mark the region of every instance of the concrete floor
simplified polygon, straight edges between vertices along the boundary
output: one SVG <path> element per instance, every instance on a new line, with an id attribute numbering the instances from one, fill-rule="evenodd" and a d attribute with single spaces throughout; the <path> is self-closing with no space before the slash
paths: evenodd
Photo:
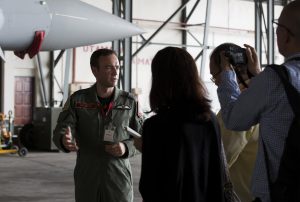
<path id="1" fill-rule="evenodd" d="M 75 153 L 66 154 L 61 152 L 31 152 L 30 150 L 26 157 L 20 157 L 16 154 L 0 154 L 0 201 L 3 202 L 74 202 L 74 195 L 73 172 L 76 157 Z M 131 159 L 134 184 L 134 193 L 135 197 L 134 202 L 141 202 L 142 200 L 138 190 L 138 184 L 140 173 L 140 162 L 141 156 L 139 155 Z"/>

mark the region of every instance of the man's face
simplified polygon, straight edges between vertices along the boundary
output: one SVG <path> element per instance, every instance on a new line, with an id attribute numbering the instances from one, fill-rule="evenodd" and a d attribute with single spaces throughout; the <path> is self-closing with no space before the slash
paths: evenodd
<path id="1" fill-rule="evenodd" d="M 277 40 L 277 44 L 279 52 L 283 55 L 284 53 L 284 47 L 283 49 L 284 45 L 284 40 L 283 42 L 284 35 L 283 31 L 286 31 L 282 29 L 284 29 L 284 28 L 280 26 L 277 26 L 276 30 Z"/>
<path id="2" fill-rule="evenodd" d="M 112 54 L 111 55 L 105 56 L 100 56 L 100 58 L 98 60 L 98 66 L 96 67 L 92 67 L 92 70 L 95 77 L 97 81 L 97 83 L 106 88 L 114 87 L 117 83 L 119 76 L 119 68 L 120 68 L 118 59 L 116 55 Z"/>
<path id="3" fill-rule="evenodd" d="M 290 43 L 292 42 L 290 40 L 295 37 L 295 35 L 292 29 L 293 27 L 287 15 L 288 15 L 287 11 L 283 11 L 280 16 L 277 23 L 275 23 L 277 27 L 276 30 L 277 39 L 277 43 L 279 51 L 283 56 L 287 57 L 287 53 L 289 44 Z"/>

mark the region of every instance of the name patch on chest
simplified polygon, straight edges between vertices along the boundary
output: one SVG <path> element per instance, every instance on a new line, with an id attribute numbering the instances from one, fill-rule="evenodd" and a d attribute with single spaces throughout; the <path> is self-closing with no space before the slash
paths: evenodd
<path id="1" fill-rule="evenodd" d="M 90 103 L 80 102 L 76 102 L 75 107 L 75 108 L 90 109 L 96 109 L 100 106 L 96 103 Z"/>

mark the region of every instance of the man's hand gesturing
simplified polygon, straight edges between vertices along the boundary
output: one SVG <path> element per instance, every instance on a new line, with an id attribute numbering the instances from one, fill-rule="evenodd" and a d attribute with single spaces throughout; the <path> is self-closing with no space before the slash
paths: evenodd
<path id="1" fill-rule="evenodd" d="M 77 144 L 76 146 L 76 141 L 72 141 L 72 133 L 70 127 L 68 126 L 66 130 L 66 132 L 64 136 L 63 137 L 62 142 L 65 148 L 70 151 L 77 151 L 78 149 Z"/>

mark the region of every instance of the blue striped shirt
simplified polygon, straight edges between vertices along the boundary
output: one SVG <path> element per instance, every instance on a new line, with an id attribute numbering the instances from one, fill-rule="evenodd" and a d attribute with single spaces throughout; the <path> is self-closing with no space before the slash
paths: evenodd
<path id="1" fill-rule="evenodd" d="M 268 164 L 270 169 L 271 181 L 275 180 L 278 172 L 280 161 L 283 151 L 285 139 L 288 135 L 288 131 L 294 116 L 293 112 L 289 103 L 282 83 L 276 72 L 267 66 L 260 74 L 252 79 L 250 83 L 249 88 L 241 93 L 237 83 L 234 71 L 223 71 L 221 74 L 221 82 L 217 90 L 220 103 L 223 120 L 227 128 L 234 130 L 245 130 L 258 123 L 260 124 L 260 134 L 258 152 L 255 166 L 252 178 L 252 192 L 255 197 L 260 197 L 265 202 L 270 202 L 269 198 L 268 175 L 266 169 L 264 150 L 262 146 L 262 141 L 264 141 L 265 147 L 269 160 Z M 284 64 L 287 68 L 291 83 L 300 91 L 300 62 L 292 59 L 300 56 L 299 52 L 286 60 Z"/>

